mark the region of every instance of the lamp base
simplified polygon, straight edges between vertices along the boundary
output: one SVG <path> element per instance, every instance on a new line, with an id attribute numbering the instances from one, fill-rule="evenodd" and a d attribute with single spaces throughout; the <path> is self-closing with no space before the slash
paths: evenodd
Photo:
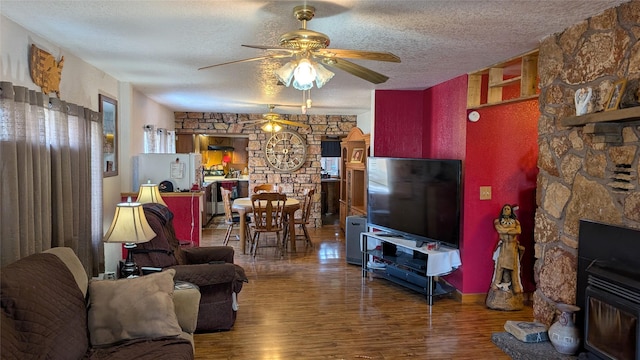
<path id="1" fill-rule="evenodd" d="M 139 269 L 135 262 L 133 258 L 133 250 L 138 246 L 134 243 L 125 243 L 124 248 L 127 249 L 127 257 L 122 266 L 120 272 L 122 278 L 127 278 L 133 275 L 139 275 Z"/>

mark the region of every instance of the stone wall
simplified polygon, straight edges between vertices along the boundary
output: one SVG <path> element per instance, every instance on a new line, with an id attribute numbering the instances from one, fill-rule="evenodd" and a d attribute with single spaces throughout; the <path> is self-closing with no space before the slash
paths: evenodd
<path id="1" fill-rule="evenodd" d="M 346 136 L 352 128 L 356 126 L 357 119 L 356 115 L 281 115 L 285 119 L 308 124 L 309 128 L 289 128 L 303 136 L 307 142 L 307 162 L 297 171 L 290 173 L 278 172 L 267 166 L 264 154 L 264 147 L 270 135 L 261 130 L 259 126 L 247 126 L 241 122 L 262 119 L 262 114 L 238 114 L 203 112 L 175 112 L 175 126 L 176 134 L 197 134 L 220 135 L 239 134 L 248 136 L 249 140 L 248 149 L 250 192 L 256 184 L 271 183 L 281 185 L 288 197 L 302 198 L 302 194 L 305 188 L 314 188 L 316 193 L 311 214 L 310 226 L 321 227 L 321 167 L 320 163 L 321 155 L 321 142 L 322 136 L 329 135 Z"/>
<path id="2" fill-rule="evenodd" d="M 589 124 L 584 126 L 564 127 L 559 123 L 562 118 L 575 115 L 574 94 L 581 87 L 592 87 L 593 95 L 589 108 L 590 112 L 602 111 L 613 83 L 622 78 L 628 79 L 630 85 L 635 84 L 640 77 L 640 0 L 634 0 L 570 27 L 562 33 L 549 37 L 542 42 L 539 55 L 540 89 L 539 149 L 537 191 L 537 209 L 535 219 L 535 277 L 537 289 L 534 295 L 534 318 L 548 325 L 555 320 L 555 302 L 575 304 L 576 298 L 578 228 L 580 218 L 640 229 L 640 195 L 638 150 L 640 146 L 640 121 L 626 121 L 613 124 Z M 637 92 L 631 93 L 637 100 Z"/>

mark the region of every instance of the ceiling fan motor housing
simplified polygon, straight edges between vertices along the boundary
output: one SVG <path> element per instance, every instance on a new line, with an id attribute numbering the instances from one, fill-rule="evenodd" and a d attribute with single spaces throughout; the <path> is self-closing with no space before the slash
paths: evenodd
<path id="1" fill-rule="evenodd" d="M 280 38 L 280 46 L 291 49 L 300 50 L 310 50 L 323 49 L 328 47 L 330 43 L 330 40 L 328 36 L 322 33 L 305 29 L 301 29 L 283 34 Z"/>

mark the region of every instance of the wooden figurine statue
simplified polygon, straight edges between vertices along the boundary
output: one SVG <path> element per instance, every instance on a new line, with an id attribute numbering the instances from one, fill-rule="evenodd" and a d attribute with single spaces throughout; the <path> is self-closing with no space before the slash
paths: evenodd
<path id="1" fill-rule="evenodd" d="M 494 226 L 499 236 L 499 240 L 493 254 L 493 258 L 495 265 L 492 281 L 487 298 L 486 304 L 489 308 L 501 310 L 519 310 L 523 308 L 523 289 L 520 274 L 520 261 L 524 252 L 524 247 L 519 244 L 518 237 L 521 233 L 521 228 L 514 212 L 518 207 L 506 204 L 502 208 L 499 218 L 494 220 Z"/>
<path id="2" fill-rule="evenodd" d="M 41 49 L 32 44 L 30 51 L 30 73 L 32 80 L 36 85 L 40 86 L 44 94 L 48 95 L 52 92 L 55 92 L 56 96 L 60 99 L 60 88 L 61 74 L 64 62 L 64 57 L 61 57 L 60 61 L 56 62 L 55 58 L 49 53 Z"/>

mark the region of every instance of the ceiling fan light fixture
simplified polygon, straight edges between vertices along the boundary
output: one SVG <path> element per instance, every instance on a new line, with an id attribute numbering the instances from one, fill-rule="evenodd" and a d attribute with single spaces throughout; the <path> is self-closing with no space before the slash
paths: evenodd
<path id="1" fill-rule="evenodd" d="M 313 82 L 316 78 L 317 74 L 315 65 L 309 60 L 305 58 L 299 60 L 297 65 L 294 71 L 294 87 L 300 90 L 308 90 L 313 86 Z M 297 83 L 298 87 L 295 87 Z"/>
<path id="2" fill-rule="evenodd" d="M 293 78 L 295 69 L 298 62 L 294 60 L 289 62 L 284 65 L 278 69 L 274 71 L 275 74 L 279 81 L 283 83 L 287 87 L 289 87 Z"/>
<path id="3" fill-rule="evenodd" d="M 269 122 L 264 125 L 261 129 L 266 132 L 278 132 L 282 130 L 282 127 L 276 123 Z"/>
<path id="4" fill-rule="evenodd" d="M 316 78 L 315 79 L 316 85 L 319 89 L 320 88 L 324 85 L 330 80 L 332 79 L 335 74 L 332 72 L 328 70 L 323 66 L 321 64 L 315 63 Z"/>

